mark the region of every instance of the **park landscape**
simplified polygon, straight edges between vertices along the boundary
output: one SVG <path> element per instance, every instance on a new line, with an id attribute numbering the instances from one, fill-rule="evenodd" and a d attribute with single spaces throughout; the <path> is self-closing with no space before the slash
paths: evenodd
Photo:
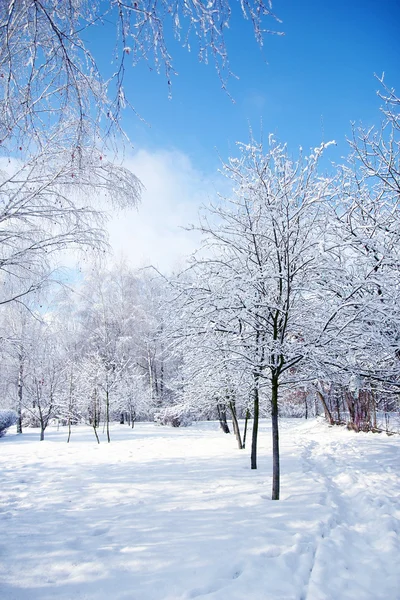
<path id="1" fill-rule="evenodd" d="M 399 569 L 400 497 L 400 295 L 400 104 L 398 6 L 390 1 L 321 3 L 315 0 L 301 6 L 279 0 L 187 2 L 175 1 L 7 0 L 0 4 L 0 441 L 1 487 L 0 597 L 6 600 L 98 599 L 161 600 L 215 599 L 252 600 L 397 600 L 400 595 Z"/>

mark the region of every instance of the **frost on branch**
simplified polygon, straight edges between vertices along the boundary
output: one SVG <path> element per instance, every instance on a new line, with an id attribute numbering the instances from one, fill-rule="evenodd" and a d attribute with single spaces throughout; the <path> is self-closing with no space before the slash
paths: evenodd
<path id="1" fill-rule="evenodd" d="M 197 40 L 200 60 L 207 62 L 209 54 L 215 62 L 222 81 L 229 72 L 224 36 L 231 15 L 231 6 L 227 0 L 188 3 L 175 0 L 112 0 L 88 2 L 84 0 L 55 1 L 51 0 L 6 0 L 0 3 L 0 157 L 2 172 L 0 179 L 1 220 L 0 278 L 8 268 L 13 278 L 18 278 L 25 264 L 44 264 L 40 259 L 58 248 L 83 245 L 98 248 L 103 241 L 99 223 L 98 205 L 93 204 L 93 195 L 104 194 L 114 207 L 135 206 L 139 200 L 141 187 L 136 177 L 118 164 L 116 157 L 125 135 L 120 124 L 123 110 L 131 105 L 125 93 L 124 84 L 127 61 L 132 66 L 143 60 L 152 68 L 164 71 L 169 85 L 174 71 L 167 41 L 170 28 L 188 49 L 192 38 Z M 115 36 L 115 47 L 110 49 L 110 60 L 116 68 L 110 78 L 102 73 L 86 40 L 89 30 L 100 28 L 105 22 L 113 24 Z M 242 13 L 252 21 L 257 40 L 262 41 L 264 18 L 273 16 L 270 3 L 263 0 L 244 0 L 241 5 Z"/>
<path id="2" fill-rule="evenodd" d="M 222 80 L 226 83 L 225 73 L 229 74 L 228 59 L 224 36 L 230 20 L 232 7 L 228 0 L 215 0 L 187 3 L 180 0 L 113 0 L 101 1 L 71 0 L 63 2 L 28 0 L 5 0 L 0 6 L 0 132 L 1 147 L 14 151 L 21 146 L 24 153 L 44 145 L 56 135 L 69 147 L 96 145 L 103 137 L 119 129 L 121 112 L 129 103 L 124 94 L 124 83 L 126 68 L 144 60 L 152 68 L 164 72 L 169 84 L 174 70 L 167 40 L 171 30 L 184 46 L 190 48 L 192 39 L 197 42 L 199 59 L 207 63 L 212 57 Z M 114 52 L 110 49 L 110 59 L 116 67 L 109 79 L 102 73 L 86 40 L 89 30 L 101 27 L 106 21 L 114 26 L 115 42 Z M 275 18 L 269 0 L 242 0 L 240 6 L 244 17 L 251 20 L 256 38 L 261 45 L 264 34 L 270 32 L 263 24 L 267 18 Z"/>

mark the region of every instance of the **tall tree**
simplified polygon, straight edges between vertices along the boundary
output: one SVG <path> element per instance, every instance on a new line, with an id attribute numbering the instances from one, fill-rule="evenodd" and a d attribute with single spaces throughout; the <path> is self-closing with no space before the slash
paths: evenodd
<path id="1" fill-rule="evenodd" d="M 251 144 L 241 146 L 241 158 L 230 160 L 224 170 L 234 186 L 234 196 L 217 206 L 202 220 L 201 231 L 205 234 L 207 251 L 199 266 L 206 264 L 218 286 L 210 285 L 206 293 L 209 298 L 207 304 L 208 319 L 212 327 L 222 335 L 229 336 L 230 350 L 246 363 L 252 378 L 253 412 L 254 418 L 251 467 L 256 468 L 258 421 L 261 388 L 268 382 L 271 408 L 273 448 L 273 472 L 272 499 L 279 499 L 280 485 L 278 409 L 279 387 L 307 355 L 314 336 L 312 317 L 315 306 L 312 289 L 319 272 L 318 251 L 318 233 L 323 224 L 323 202 L 332 195 L 330 179 L 319 178 L 317 170 L 318 162 L 325 147 L 318 148 L 307 159 L 290 160 L 285 146 L 276 144 L 271 137 L 269 150 L 265 151 L 260 145 Z"/>

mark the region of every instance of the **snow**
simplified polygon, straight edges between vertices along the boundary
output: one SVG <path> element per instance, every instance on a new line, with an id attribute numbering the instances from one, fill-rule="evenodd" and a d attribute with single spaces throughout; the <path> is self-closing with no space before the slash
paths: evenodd
<path id="1" fill-rule="evenodd" d="M 74 428 L 70 444 L 66 444 L 66 429 L 48 429 L 44 443 L 39 441 L 39 430 L 28 430 L 20 437 L 11 430 L 0 442 L 2 477 L 0 504 L 1 537 L 0 544 L 1 600 L 110 600 L 244 600 L 395 600 L 400 598 L 400 459 L 400 437 L 381 434 L 356 434 L 340 428 L 331 428 L 319 420 L 285 420 L 281 421 L 282 500 L 271 502 L 271 450 L 269 422 L 263 420 L 260 432 L 259 470 L 249 470 L 249 452 L 236 449 L 234 436 L 221 433 L 216 423 L 202 423 L 178 430 L 147 423 L 138 423 L 134 430 L 116 424 L 112 429 L 112 444 L 96 444 L 92 430 L 85 427 Z"/>

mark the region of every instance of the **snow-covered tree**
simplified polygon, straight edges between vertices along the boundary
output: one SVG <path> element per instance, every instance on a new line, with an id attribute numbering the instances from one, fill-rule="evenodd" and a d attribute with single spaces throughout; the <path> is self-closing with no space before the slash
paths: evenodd
<path id="1" fill-rule="evenodd" d="M 229 71 L 223 30 L 228 26 L 231 9 L 227 0 L 190 4 L 166 0 L 161 3 L 149 0 L 144 3 L 116 0 L 100 1 L 6 0 L 0 3 L 0 278 L 12 277 L 15 289 L 11 296 L 0 296 L 0 303 L 9 302 L 38 288 L 48 275 L 48 258 L 51 253 L 67 247 L 99 247 L 104 241 L 98 197 L 115 206 L 133 206 L 138 202 L 141 187 L 137 177 L 117 162 L 116 153 L 123 137 L 120 125 L 122 109 L 130 102 L 125 98 L 124 86 L 125 72 L 128 62 L 134 65 L 143 60 L 165 71 L 169 86 L 174 71 L 167 41 L 169 24 L 177 37 L 190 49 L 192 38 L 198 42 L 200 59 L 206 62 L 212 56 L 224 82 L 224 71 Z M 86 37 L 89 30 L 101 30 L 105 22 L 113 24 L 115 48 L 110 47 L 110 62 L 114 62 L 113 75 L 101 72 Z M 240 5 L 243 15 L 252 21 L 256 37 L 261 44 L 265 32 L 264 19 L 273 15 L 270 2 L 247 0 Z"/>
<path id="2" fill-rule="evenodd" d="M 322 284 L 317 317 L 326 320 L 321 329 L 320 364 L 324 364 L 325 381 L 316 386 L 329 421 L 342 422 L 346 420 L 353 429 L 375 429 L 377 411 L 398 386 L 400 329 L 399 296 L 399 231 L 400 131 L 398 109 L 400 104 L 393 90 L 386 89 L 381 127 L 354 129 L 349 160 L 338 171 L 335 199 L 326 209 L 329 226 L 322 250 L 325 269 L 320 279 Z M 329 398 L 334 402 L 330 411 Z"/>
<path id="3" fill-rule="evenodd" d="M 317 170 L 318 162 L 324 148 L 318 148 L 307 158 L 295 162 L 290 160 L 286 148 L 271 139 L 268 151 L 254 144 L 240 146 L 241 157 L 231 160 L 224 168 L 234 187 L 233 197 L 213 208 L 202 221 L 201 230 L 206 236 L 204 256 L 196 265 L 197 269 L 207 268 L 202 274 L 203 285 L 199 292 L 205 309 L 202 316 L 205 326 L 226 337 L 231 353 L 236 355 L 236 360 L 245 364 L 252 379 L 253 415 L 252 468 L 256 468 L 258 421 L 261 388 L 268 384 L 273 428 L 273 499 L 279 499 L 279 458 L 278 393 L 283 381 L 294 374 L 297 366 L 308 354 L 315 333 L 311 322 L 315 306 L 312 290 L 319 269 L 318 254 L 318 234 L 323 226 L 323 202 L 332 195 L 330 180 L 319 177 Z"/>

